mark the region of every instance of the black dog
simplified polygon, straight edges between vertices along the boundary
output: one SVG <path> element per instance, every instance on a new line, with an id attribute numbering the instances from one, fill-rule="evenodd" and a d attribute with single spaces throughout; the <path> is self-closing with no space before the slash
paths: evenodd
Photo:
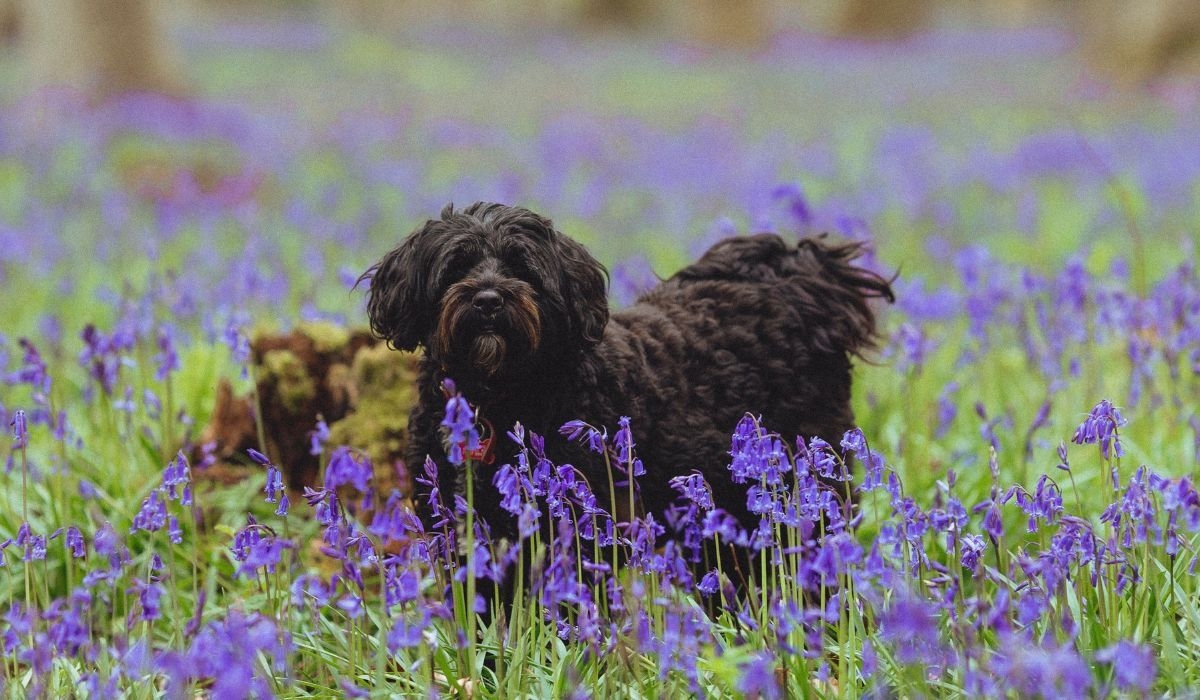
<path id="1" fill-rule="evenodd" d="M 440 386 L 447 376 L 499 433 L 491 463 L 476 469 L 475 506 L 495 536 L 513 537 L 516 521 L 501 509 L 491 479 L 495 469 L 515 458 L 516 448 L 503 434 L 517 422 L 546 437 L 546 452 L 554 461 L 578 466 L 606 507 L 608 477 L 601 457 L 559 435 L 559 427 L 574 418 L 614 430 L 620 416 L 628 416 L 646 474 L 640 479 L 641 507 L 658 518 L 677 498 L 668 478 L 699 470 L 712 487 L 714 500 L 749 529 L 758 524 L 747 509 L 745 487 L 733 484 L 728 468 L 731 433 L 746 412 L 761 414 L 764 424 L 786 436 L 819 436 L 834 445 L 854 423 L 850 406 L 851 358 L 875 339 L 875 320 L 869 298 L 893 299 L 888 281 L 852 264 L 862 245 L 807 238 L 794 245 L 770 234 L 726 239 L 638 300 L 634 306 L 609 315 L 606 271 L 583 246 L 555 230 L 550 220 L 523 208 L 479 202 L 458 212 L 448 205 L 439 219 L 427 221 L 362 276 L 370 281 L 368 311 L 373 331 L 399 349 L 425 349 L 419 383 L 420 399 L 410 418 L 409 466 L 417 467 L 430 455 L 439 466 L 439 487 L 444 495 L 454 491 L 456 472 L 446 458 L 439 427 L 447 401 Z"/>

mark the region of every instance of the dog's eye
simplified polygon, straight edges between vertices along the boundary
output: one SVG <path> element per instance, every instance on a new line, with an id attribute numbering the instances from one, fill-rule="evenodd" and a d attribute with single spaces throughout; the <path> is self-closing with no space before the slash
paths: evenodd
<path id="1" fill-rule="evenodd" d="M 450 282 L 460 280 L 468 275 L 474 266 L 475 262 L 472 256 L 459 253 L 451 256 L 445 260 L 440 270 L 439 277 L 444 280 Z"/>
<path id="2" fill-rule="evenodd" d="M 508 267 L 512 275 L 532 285 L 536 288 L 540 288 L 541 283 L 543 279 L 541 268 L 531 261 L 523 257 L 512 260 L 508 263 Z"/>

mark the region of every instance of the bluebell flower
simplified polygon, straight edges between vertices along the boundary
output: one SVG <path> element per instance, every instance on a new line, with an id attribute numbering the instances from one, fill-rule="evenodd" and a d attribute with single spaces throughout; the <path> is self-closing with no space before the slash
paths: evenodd
<path id="1" fill-rule="evenodd" d="M 721 585 L 720 574 L 718 570 L 714 569 L 706 573 L 696 585 L 697 591 L 706 596 L 710 596 L 720 591 Z"/>
<path id="2" fill-rule="evenodd" d="M 1071 469 L 1068 458 L 1068 452 L 1065 442 L 1060 441 L 1056 451 L 1059 461 L 1055 468 L 1065 471 L 1070 472 Z"/>
<path id="3" fill-rule="evenodd" d="M 533 484 L 527 474 L 527 469 L 520 471 L 508 463 L 498 468 L 493 476 L 492 481 L 501 498 L 499 504 L 504 510 L 514 515 L 518 515 L 523 509 L 523 505 L 533 494 Z"/>
<path id="4" fill-rule="evenodd" d="M 447 441 L 450 446 L 448 453 L 449 460 L 452 464 L 461 465 L 467 458 L 467 452 L 479 449 L 480 442 L 475 413 L 468 402 L 461 395 L 453 392 L 453 384 L 449 383 L 447 391 L 452 393 L 446 404 L 444 417 L 441 424 L 447 431 Z"/>
<path id="5" fill-rule="evenodd" d="M 785 697 L 783 690 L 780 686 L 778 677 L 776 673 L 776 662 L 773 656 L 766 652 L 761 652 L 739 666 L 739 671 L 737 689 L 744 697 L 753 697 L 765 700 Z"/>
<path id="6" fill-rule="evenodd" d="M 1032 533 L 1037 531 L 1039 521 L 1049 524 L 1055 523 L 1063 512 L 1063 504 L 1061 492 L 1059 488 L 1048 475 L 1042 474 L 1038 481 L 1033 494 L 1028 493 L 1025 489 L 1019 486 L 1013 487 L 1010 491 L 1019 507 L 1029 516 L 1027 528 L 1028 532 Z"/>
<path id="7" fill-rule="evenodd" d="M 182 499 L 182 505 L 191 505 L 191 492 L 189 487 L 191 483 L 190 472 L 187 460 L 181 450 L 168 464 L 162 474 L 162 485 L 171 500 Z"/>
<path id="8" fill-rule="evenodd" d="M 431 622 L 431 614 L 428 608 L 422 606 L 416 618 L 412 619 L 408 616 L 403 616 L 396 620 L 387 637 L 387 646 L 390 653 L 394 654 L 400 650 L 416 647 L 425 642 L 425 633 Z"/>
<path id="9" fill-rule="evenodd" d="M 729 468 L 735 483 L 758 482 L 765 486 L 776 486 L 783 483 L 783 475 L 791 470 L 791 463 L 778 436 L 762 431 L 758 419 L 746 414 L 739 423 L 731 439 L 732 446 L 730 453 L 732 460 Z"/>
<path id="10" fill-rule="evenodd" d="M 168 519 L 168 535 L 169 539 L 172 544 L 181 544 L 183 540 L 183 533 L 178 520 L 175 516 L 171 515 Z"/>
<path id="11" fill-rule="evenodd" d="M 1144 543 L 1148 540 L 1160 545 L 1163 541 L 1161 528 L 1158 517 L 1158 510 L 1153 497 L 1148 471 L 1144 466 L 1138 468 L 1121 493 L 1120 499 L 1107 507 L 1100 516 L 1101 521 L 1109 523 L 1115 535 L 1121 538 L 1122 546 L 1129 550 L 1135 543 Z"/>
<path id="12" fill-rule="evenodd" d="M 923 327 L 904 321 L 892 334 L 891 341 L 885 352 L 887 356 L 896 358 L 895 368 L 897 372 L 902 374 L 913 371 L 918 371 L 923 367 L 928 356 L 936 350 L 938 344 L 927 335 Z"/>
<path id="13" fill-rule="evenodd" d="M 44 405 L 50 392 L 51 380 L 45 363 L 37 349 L 32 342 L 25 338 L 21 338 L 18 343 L 23 352 L 21 367 L 5 377 L 5 382 L 9 384 L 24 384 L 30 386 L 33 391 L 35 404 Z"/>
<path id="14" fill-rule="evenodd" d="M 994 545 L 998 546 L 1003 537 L 1003 523 L 998 504 L 993 500 L 985 503 L 985 515 L 982 524 L 983 529 Z"/>
<path id="15" fill-rule="evenodd" d="M 265 498 L 266 502 L 271 503 L 276 503 L 278 499 L 278 494 L 284 490 L 284 486 L 281 471 L 272 464 L 267 466 L 266 477 L 264 486 Z"/>
<path id="16" fill-rule="evenodd" d="M 711 488 L 701 473 L 694 472 L 689 474 L 674 477 L 670 479 L 669 483 L 684 498 L 698 507 L 701 511 L 706 512 L 715 508 L 711 492 Z"/>
<path id="17" fill-rule="evenodd" d="M 89 375 L 98 382 L 103 392 L 107 395 L 111 395 L 117 383 L 120 365 L 117 348 L 113 348 L 106 337 L 92 324 L 87 324 L 80 335 L 84 343 L 84 347 L 79 356 L 79 364 L 89 368 Z"/>
<path id="18" fill-rule="evenodd" d="M 627 416 L 621 416 L 618 420 L 618 430 L 614 436 L 613 444 L 618 460 L 620 461 L 631 460 L 635 446 L 632 435 L 630 424 L 631 419 Z"/>
<path id="19" fill-rule="evenodd" d="M 72 557 L 77 558 L 81 558 L 86 556 L 86 545 L 81 531 L 77 526 L 71 525 L 66 529 L 65 544 Z"/>
<path id="20" fill-rule="evenodd" d="M 21 409 L 17 409 L 14 413 L 14 417 L 11 423 L 14 437 L 13 448 L 15 450 L 25 449 L 28 444 L 28 425 L 25 411 Z"/>
<path id="21" fill-rule="evenodd" d="M 1034 442 L 1033 438 L 1036 432 L 1048 424 L 1051 406 L 1051 402 L 1047 399 L 1041 405 L 1030 426 L 1026 432 L 1024 446 L 1024 456 L 1028 460 L 1033 458 Z"/>
<path id="22" fill-rule="evenodd" d="M 24 546 L 24 561 L 28 562 L 45 560 L 47 555 L 47 538 L 43 535 L 33 534 L 29 533 L 27 524 L 22 526 L 25 536 L 18 535 L 17 543 Z"/>
<path id="23" fill-rule="evenodd" d="M 1087 664 L 1074 649 L 1072 643 L 1054 646 L 1040 646 L 1024 635 L 1009 632 L 1001 635 L 999 652 L 990 660 L 990 671 L 999 681 L 999 686 L 1022 697 L 1089 697 L 1093 688 L 1092 675 Z"/>
<path id="24" fill-rule="evenodd" d="M 202 626 L 186 649 L 180 652 L 168 652 L 152 657 L 153 667 L 142 673 L 149 673 L 156 669 L 166 677 L 168 694 L 183 690 L 188 683 L 202 680 L 211 681 L 207 691 L 214 697 L 271 697 L 275 693 L 259 671 L 260 659 L 269 665 L 273 673 L 282 675 L 293 647 L 289 634 L 279 629 L 270 618 L 256 614 L 247 615 L 234 608 L 222 619 L 212 620 Z"/>
<path id="25" fill-rule="evenodd" d="M 412 567 L 392 565 L 385 566 L 385 602 L 388 607 L 404 604 L 419 599 L 421 592 L 421 578 L 419 573 Z"/>
<path id="26" fill-rule="evenodd" d="M 1017 622 L 1024 627 L 1028 627 L 1039 621 L 1049 608 L 1049 602 L 1045 593 L 1036 588 L 1028 587 L 1020 592 L 1017 601 Z"/>
<path id="27" fill-rule="evenodd" d="M 954 400 L 954 396 L 959 390 L 958 382 L 948 382 L 939 394 L 936 413 L 937 417 L 937 426 L 935 430 L 935 439 L 942 439 L 949 430 L 957 416 L 958 407 Z"/>
<path id="28" fill-rule="evenodd" d="M 175 348 L 174 334 L 175 330 L 171 325 L 163 325 L 158 330 L 156 341 L 158 351 L 154 358 L 156 365 L 156 371 L 155 376 L 158 381 L 162 381 L 179 368 L 179 360 Z"/>
<path id="29" fill-rule="evenodd" d="M 290 587 L 292 604 L 302 608 L 311 604 L 318 608 L 328 605 L 333 594 L 333 585 L 315 574 L 303 573 L 294 578 Z"/>
<path id="30" fill-rule="evenodd" d="M 350 619 L 356 619 L 362 616 L 364 611 L 364 602 L 361 596 L 349 591 L 336 601 L 335 605 Z"/>
<path id="31" fill-rule="evenodd" d="M 237 577 L 253 573 L 259 569 L 263 569 L 272 574 L 281 562 L 283 553 L 294 548 L 294 544 L 290 541 L 271 535 L 245 538 L 239 543 L 235 535 L 235 556 L 240 556 L 241 564 L 235 572 Z"/>
<path id="32" fill-rule="evenodd" d="M 367 530 L 385 543 L 406 541 L 413 535 L 421 533 L 422 529 L 419 518 L 405 507 L 405 500 L 398 490 L 393 490 L 383 505 L 375 509 L 369 526 Z"/>
<path id="33" fill-rule="evenodd" d="M 602 455 L 606 449 L 607 439 L 606 428 L 602 431 L 580 420 L 572 420 L 561 426 L 559 432 L 566 437 L 568 441 L 574 442 L 582 437 L 591 451 Z"/>
<path id="34" fill-rule="evenodd" d="M 851 572 L 864 558 L 863 550 L 848 532 L 840 532 L 826 537 L 817 544 L 815 552 L 801 560 L 801 570 L 805 574 L 800 582 L 811 590 L 818 590 L 833 585 L 840 580 L 842 576 Z"/>
<path id="35" fill-rule="evenodd" d="M 657 285 L 659 280 L 646 257 L 642 255 L 635 255 L 616 261 L 610 271 L 610 297 L 617 308 L 623 308 L 632 304 L 637 298 Z"/>
<path id="36" fill-rule="evenodd" d="M 1125 640 L 1121 640 L 1095 653 L 1097 661 L 1111 665 L 1117 690 L 1123 693 L 1148 693 L 1157 676 L 1157 656 L 1150 646 Z"/>
<path id="37" fill-rule="evenodd" d="M 952 654 L 939 633 L 939 622 L 936 608 L 932 603 L 898 590 L 890 605 L 879 614 L 879 636 L 894 649 L 897 661 L 906 664 L 924 664 L 929 667 L 944 668 Z"/>
<path id="38" fill-rule="evenodd" d="M 742 528 L 736 518 L 723 509 L 714 508 L 705 515 L 702 525 L 702 537 L 707 538 L 719 537 L 723 544 L 732 543 L 745 546 L 748 542 L 748 536 Z"/>
<path id="39" fill-rule="evenodd" d="M 151 621 L 161 618 L 160 602 L 163 592 L 161 584 L 154 580 L 144 581 L 139 578 L 135 578 L 130 593 L 137 593 L 141 608 L 140 617 L 144 620 Z"/>
<path id="40" fill-rule="evenodd" d="M 322 417 L 317 420 L 315 429 L 310 434 L 310 448 L 309 453 L 314 456 L 319 456 L 323 451 L 325 444 L 330 440 L 330 432 L 327 424 Z"/>
<path id="41" fill-rule="evenodd" d="M 791 219 L 794 230 L 803 231 L 813 222 L 814 216 L 810 205 L 799 183 L 792 182 L 779 185 L 771 192 L 772 201 L 777 204 L 785 204 Z"/>
<path id="42" fill-rule="evenodd" d="M 981 536 L 970 534 L 965 534 L 960 537 L 960 559 L 962 566 L 974 573 L 978 573 L 980 563 L 980 559 L 985 549 L 985 542 Z"/>
<path id="43" fill-rule="evenodd" d="M 808 442 L 807 453 L 813 469 L 821 477 L 838 481 L 849 481 L 851 477 L 845 463 L 838 456 L 826 441 L 818 437 L 814 437 Z"/>
<path id="44" fill-rule="evenodd" d="M 130 529 L 130 534 L 139 530 L 153 532 L 161 529 L 166 525 L 167 513 L 166 505 L 159 496 L 159 490 L 155 489 L 145 498 L 138 512 L 135 516 Z"/>
<path id="45" fill-rule="evenodd" d="M 340 487 L 347 484 L 351 485 L 358 491 L 363 494 L 370 492 L 370 481 L 373 475 L 373 469 L 369 460 L 366 456 L 342 445 L 331 454 L 326 470 L 324 487 L 328 491 L 335 491 Z"/>
<path id="46" fill-rule="evenodd" d="M 1071 440 L 1076 444 L 1098 444 L 1103 458 L 1107 460 L 1114 457 L 1119 458 L 1125 453 L 1119 438 L 1119 428 L 1124 426 L 1127 422 L 1116 407 L 1109 400 L 1103 399 L 1094 407 L 1085 420 L 1076 430 Z"/>

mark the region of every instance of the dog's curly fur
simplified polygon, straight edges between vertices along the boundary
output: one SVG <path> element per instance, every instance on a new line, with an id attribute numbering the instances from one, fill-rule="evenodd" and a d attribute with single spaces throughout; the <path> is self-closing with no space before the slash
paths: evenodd
<path id="1" fill-rule="evenodd" d="M 495 463 L 477 469 L 476 508 L 496 536 L 513 537 L 516 522 L 501 509 L 491 479 L 494 468 L 515 458 L 515 447 L 503 434 L 516 422 L 546 437 L 547 455 L 580 468 L 604 505 L 608 480 L 602 458 L 559 435 L 559 427 L 574 418 L 614 430 L 620 416 L 630 416 L 637 450 L 647 472 L 640 480 L 641 507 L 660 516 L 676 498 L 668 478 L 698 470 L 711 484 L 715 501 L 749 528 L 757 524 L 746 508 L 745 488 L 732 483 L 728 469 L 731 432 L 747 412 L 761 415 L 764 424 L 786 435 L 820 436 L 834 445 L 854 423 L 850 405 L 851 359 L 874 342 L 876 330 L 871 298 L 893 299 L 888 280 L 853 264 L 863 246 L 808 237 L 793 245 L 770 233 L 727 239 L 641 297 L 632 307 L 610 314 L 606 296 L 607 272 L 582 245 L 555 230 L 550 220 L 523 208 L 480 202 L 457 211 L 450 205 L 417 229 L 362 276 L 370 282 L 368 312 L 373 331 L 399 349 L 424 348 L 417 405 L 410 419 L 409 465 L 419 467 L 429 455 L 438 465 L 441 492 L 453 492 L 457 472 L 447 462 L 439 429 L 446 403 L 440 384 L 447 376 L 500 434 Z"/>

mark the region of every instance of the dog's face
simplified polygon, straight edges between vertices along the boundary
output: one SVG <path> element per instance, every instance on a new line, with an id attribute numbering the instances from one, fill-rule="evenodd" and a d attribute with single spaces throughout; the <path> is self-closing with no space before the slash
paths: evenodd
<path id="1" fill-rule="evenodd" d="M 437 220 L 428 220 L 366 272 L 360 281 L 370 280 L 368 313 L 372 330 L 398 349 L 414 350 L 419 344 L 457 380 L 491 383 L 535 366 L 540 360 L 560 358 L 598 343 L 608 319 L 606 271 L 581 245 L 556 231 L 549 220 L 523 208 L 480 202 L 458 211 L 448 204 Z"/>

